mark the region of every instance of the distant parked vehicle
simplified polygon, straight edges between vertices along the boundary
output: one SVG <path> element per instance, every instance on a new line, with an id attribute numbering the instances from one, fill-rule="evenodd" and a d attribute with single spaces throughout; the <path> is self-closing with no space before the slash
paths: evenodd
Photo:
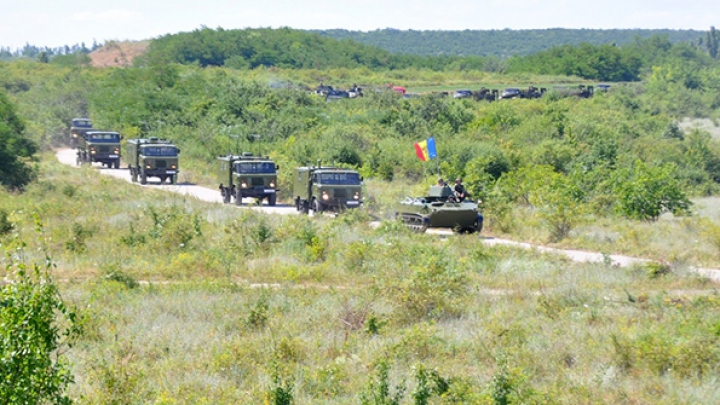
<path id="1" fill-rule="evenodd" d="M 465 98 L 469 98 L 473 96 L 473 94 L 471 90 L 458 90 L 454 93 L 453 98 L 456 99 Z"/>
<path id="2" fill-rule="evenodd" d="M 499 98 L 502 99 L 507 99 L 518 98 L 522 95 L 520 89 L 516 88 L 505 88 L 501 93 Z"/>
<path id="3" fill-rule="evenodd" d="M 607 92 L 610 88 L 611 86 L 608 84 L 598 84 L 596 87 L 598 91 Z"/>

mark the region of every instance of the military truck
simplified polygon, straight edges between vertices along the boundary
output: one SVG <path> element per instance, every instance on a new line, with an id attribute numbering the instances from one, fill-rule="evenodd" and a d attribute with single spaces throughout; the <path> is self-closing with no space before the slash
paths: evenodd
<path id="1" fill-rule="evenodd" d="M 396 209 L 395 216 L 411 229 L 418 232 L 424 232 L 429 228 L 450 228 L 457 232 L 469 233 L 480 232 L 483 226 L 483 216 L 478 210 L 478 205 L 470 200 L 458 201 L 452 189 L 448 186 L 431 186 L 427 196 L 419 197 L 408 197 L 399 203 Z"/>
<path id="2" fill-rule="evenodd" d="M 152 137 L 150 138 L 140 138 L 132 139 L 127 141 L 127 159 L 132 181 L 137 182 L 139 178 L 141 184 L 146 185 L 148 177 L 156 177 L 160 179 L 160 183 L 165 182 L 166 178 L 170 180 L 172 184 L 176 184 L 179 171 L 178 157 L 181 151 L 171 141 Z"/>
<path id="3" fill-rule="evenodd" d="M 362 179 L 356 170 L 333 167 L 323 167 L 319 164 L 315 167 L 300 167 L 295 169 L 293 175 L 294 186 L 293 191 L 295 206 L 297 210 L 307 214 L 311 208 L 317 214 L 327 210 L 339 211 L 349 208 L 357 208 L 363 203 L 362 196 Z"/>
<path id="4" fill-rule="evenodd" d="M 117 169 L 120 167 L 121 153 L 121 141 L 122 137 L 119 133 L 111 131 L 106 131 L 92 130 L 78 136 L 76 147 L 77 153 L 76 164 L 99 162 L 104 166 Z"/>
<path id="5" fill-rule="evenodd" d="M 266 199 L 269 206 L 276 206 L 278 188 L 277 177 L 279 167 L 267 156 L 255 156 L 251 153 L 245 152 L 239 155 L 218 156 L 218 175 L 219 187 L 224 203 L 230 203 L 233 197 L 236 205 L 242 205 L 242 198 L 250 197 L 260 200 Z"/>
<path id="6" fill-rule="evenodd" d="M 92 121 L 88 118 L 74 118 L 71 122 L 70 135 L 71 133 L 70 139 L 71 147 L 76 148 L 78 144 L 78 138 L 83 136 L 87 131 L 92 129 Z"/>

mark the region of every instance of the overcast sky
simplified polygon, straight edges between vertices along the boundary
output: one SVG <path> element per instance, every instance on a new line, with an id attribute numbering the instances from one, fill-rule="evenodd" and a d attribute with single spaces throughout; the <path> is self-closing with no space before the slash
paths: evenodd
<path id="1" fill-rule="evenodd" d="M 605 29 L 622 28 L 707 30 L 712 26 L 720 27 L 720 1 L 714 0 L 575 0 L 371 0 L 357 1 L 335 0 L 29 0 L 0 0 L 0 46 L 17 48 L 27 44 L 53 47 L 83 43 L 90 46 L 93 41 L 151 39 L 165 34 L 190 31 L 203 27 L 233 29 L 283 26 L 301 29 L 341 29 L 368 31 L 386 28 L 421 30 L 461 30 L 575 28 Z"/>

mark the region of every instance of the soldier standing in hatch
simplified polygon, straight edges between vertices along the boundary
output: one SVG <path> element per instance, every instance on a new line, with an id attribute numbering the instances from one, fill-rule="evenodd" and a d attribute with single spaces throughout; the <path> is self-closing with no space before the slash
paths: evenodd
<path id="1" fill-rule="evenodd" d="M 468 197 L 468 196 L 467 192 L 465 188 L 462 184 L 462 180 L 461 178 L 457 178 L 455 182 L 454 190 L 456 198 L 458 202 L 462 202 L 464 199 Z"/>

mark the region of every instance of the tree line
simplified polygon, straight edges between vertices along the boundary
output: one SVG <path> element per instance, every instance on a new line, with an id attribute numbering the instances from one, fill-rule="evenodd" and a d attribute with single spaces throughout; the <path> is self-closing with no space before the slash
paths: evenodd
<path id="1" fill-rule="evenodd" d="M 476 56 L 493 57 L 505 59 L 514 56 L 524 56 L 564 45 L 578 45 L 585 43 L 598 46 L 603 45 L 623 46 L 637 41 L 654 37 L 665 37 L 672 43 L 685 43 L 699 45 L 707 42 L 706 32 L 695 30 L 648 29 L 569 29 L 561 28 L 514 30 L 509 29 L 497 30 L 402 30 L 387 28 L 365 32 L 337 29 L 312 31 L 324 36 L 341 40 L 351 40 L 364 44 L 381 48 L 395 54 L 407 54 L 431 56 L 453 55 L 458 56 Z"/>
<path id="2" fill-rule="evenodd" d="M 275 30 L 271 29 L 219 30 L 203 28 L 191 32 L 167 35 L 152 41 L 145 57 L 139 63 L 162 63 L 169 62 L 207 66 L 222 66 L 238 69 L 253 69 L 259 67 L 274 67 L 292 69 L 368 68 L 373 70 L 428 69 L 435 71 L 481 71 L 505 73 L 528 73 L 571 76 L 600 81 L 638 81 L 643 71 L 648 72 L 653 66 L 673 60 L 700 66 L 716 63 L 718 32 L 713 29 L 707 33 L 705 40 L 693 44 L 686 42 L 674 42 L 667 36 L 637 37 L 624 45 L 583 43 L 553 47 L 532 54 L 501 59 L 496 57 L 447 55 L 434 56 L 393 53 L 349 39 L 336 40 L 314 33 L 286 28 Z"/>

